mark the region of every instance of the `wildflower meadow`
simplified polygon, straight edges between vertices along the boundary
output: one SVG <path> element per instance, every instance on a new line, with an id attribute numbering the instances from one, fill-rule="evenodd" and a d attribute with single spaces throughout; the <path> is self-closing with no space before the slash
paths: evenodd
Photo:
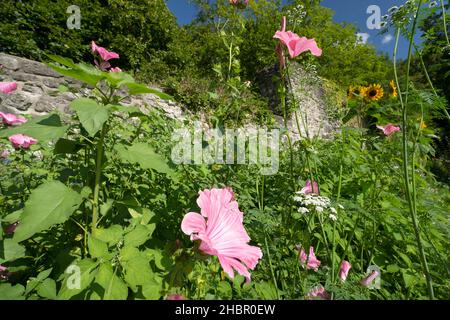
<path id="1" fill-rule="evenodd" d="M 318 1 L 223 0 L 211 1 L 194 0 L 197 18 L 181 27 L 162 0 L 118 1 L 1 1 L 0 52 L 40 62 L 67 82 L 54 88 L 53 97 L 71 96 L 63 108 L 39 114 L 26 111 L 25 102 L 17 97 L 28 83 L 11 76 L 14 66 L 0 66 L 0 299 L 25 300 L 446 300 L 450 299 L 449 231 L 450 217 L 450 145 L 448 1 L 409 0 L 382 13 L 378 33 L 393 35 L 391 55 L 379 53 L 372 45 L 358 41 L 355 25 L 333 22 L 333 12 Z M 325 137 L 312 121 L 301 98 L 311 93 L 297 88 L 320 88 L 327 120 L 338 125 Z M 142 97 L 151 95 L 163 103 L 182 106 L 183 118 L 169 117 L 162 109 L 133 103 Z M 262 94 L 261 70 L 270 70 L 271 98 Z M 306 76 L 294 77 L 298 69 Z"/>

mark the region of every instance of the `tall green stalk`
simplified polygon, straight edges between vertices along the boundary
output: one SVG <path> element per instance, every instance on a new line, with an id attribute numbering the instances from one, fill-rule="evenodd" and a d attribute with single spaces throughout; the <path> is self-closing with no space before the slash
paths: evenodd
<path id="1" fill-rule="evenodd" d="M 93 201 L 92 220 L 92 224 L 91 231 L 93 236 L 95 236 L 96 229 L 97 225 L 98 216 L 99 202 L 99 196 L 101 180 L 101 176 L 103 156 L 103 151 L 104 139 L 106 135 L 108 129 L 106 123 L 102 129 L 100 138 L 97 144 L 96 149 L 96 170 L 95 177 L 94 196 Z"/>
<path id="2" fill-rule="evenodd" d="M 416 30 L 418 17 L 422 3 L 422 0 L 419 1 L 411 32 L 409 36 L 409 44 L 407 60 L 405 99 L 404 102 L 399 82 L 397 68 L 397 61 L 398 43 L 400 35 L 400 29 L 397 29 L 396 39 L 393 58 L 394 66 L 394 73 L 395 79 L 399 92 L 399 98 L 402 108 L 402 144 L 403 168 L 406 196 L 413 225 L 415 236 L 423 270 L 426 277 L 427 286 L 430 299 L 434 299 L 434 293 L 432 281 L 420 234 L 420 230 L 418 222 L 415 199 L 416 190 L 411 190 L 411 185 L 410 181 L 408 163 L 408 138 L 407 134 L 408 130 L 407 121 L 407 109 L 409 90 L 409 83 L 412 49 L 414 41 L 414 37 Z M 413 162 L 411 166 L 413 176 L 415 173 L 415 164 Z M 415 183 L 412 187 L 415 189 Z"/>
<path id="3" fill-rule="evenodd" d="M 439 1 L 441 2 L 442 12 L 444 28 L 444 33 L 446 38 L 447 44 L 448 45 L 450 46 L 450 42 L 447 30 L 446 13 L 444 2 L 444 0 Z"/>

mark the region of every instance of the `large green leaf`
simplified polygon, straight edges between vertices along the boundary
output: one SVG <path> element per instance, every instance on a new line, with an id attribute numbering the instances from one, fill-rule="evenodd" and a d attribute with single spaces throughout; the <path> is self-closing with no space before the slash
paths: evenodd
<path id="1" fill-rule="evenodd" d="M 32 137 L 36 139 L 41 143 L 53 140 L 56 140 L 60 138 L 67 132 L 68 126 L 64 126 L 61 122 L 59 115 L 55 114 L 51 114 L 45 116 L 37 117 L 20 126 L 11 127 L 5 130 L 0 130 L 0 137 L 8 137 L 15 134 L 24 134 Z"/>
<path id="2" fill-rule="evenodd" d="M 137 163 L 144 169 L 152 169 L 162 173 L 170 174 L 174 172 L 167 163 L 165 158 L 155 153 L 153 149 L 147 144 L 143 143 L 136 143 L 128 147 L 121 145 L 116 146 L 116 150 L 121 159 L 127 162 L 132 163 Z"/>
<path id="3" fill-rule="evenodd" d="M 4 240 L 0 242 L 0 264 L 8 261 L 12 261 L 22 257 L 25 255 L 25 248 L 16 242 L 11 239 L 4 239 Z"/>
<path id="4" fill-rule="evenodd" d="M 140 224 L 133 229 L 133 230 L 126 234 L 124 238 L 125 243 L 126 244 L 124 245 L 137 247 L 143 244 L 149 239 L 150 239 L 153 232 L 155 228 L 155 224 L 145 226 Z"/>
<path id="5" fill-rule="evenodd" d="M 49 278 L 47 278 L 37 287 L 37 291 L 38 295 L 44 298 L 55 300 L 56 298 L 56 283 L 53 279 Z"/>
<path id="6" fill-rule="evenodd" d="M 13 286 L 9 283 L 0 283 L 0 300 L 24 300 L 25 298 L 23 295 L 25 288 L 21 285 L 20 284 Z"/>
<path id="7" fill-rule="evenodd" d="M 88 240 L 89 254 L 90 252 L 91 257 L 96 258 L 100 258 L 104 256 L 108 253 L 108 248 L 106 242 L 104 242 L 98 239 L 91 236 L 90 236 Z"/>
<path id="8" fill-rule="evenodd" d="M 15 231 L 13 239 L 18 242 L 28 239 L 36 233 L 47 229 L 56 224 L 65 222 L 79 206 L 84 198 L 78 193 L 69 188 L 59 181 L 51 181 L 41 185 L 33 191 L 25 204 L 20 223 Z"/>
<path id="9" fill-rule="evenodd" d="M 57 298 L 61 300 L 67 300 L 80 293 L 84 290 L 91 284 L 95 277 L 98 271 L 97 267 L 99 263 L 94 261 L 90 259 L 84 259 L 74 263 L 74 266 L 78 267 L 79 273 L 75 272 L 71 274 L 66 274 L 65 278 L 63 282 Z M 79 280 L 79 287 L 72 286 L 77 282 L 73 283 L 70 281 L 73 279 L 72 277 L 80 276 Z"/>
<path id="10" fill-rule="evenodd" d="M 94 136 L 99 130 L 101 130 L 104 124 L 108 120 L 109 114 L 108 109 L 100 105 L 95 101 L 91 99 L 85 98 L 80 98 L 71 102 L 70 107 L 76 112 L 79 119 L 81 123 L 86 130 L 90 136 Z"/>
<path id="11" fill-rule="evenodd" d="M 104 229 L 100 228 L 96 230 L 96 238 L 111 245 L 115 245 L 116 244 L 122 239 L 123 231 L 122 227 L 119 225 L 113 225 L 106 229 Z"/>
<path id="12" fill-rule="evenodd" d="M 112 267 L 109 263 L 105 263 L 100 265 L 99 270 L 97 274 L 95 282 L 99 284 L 104 290 L 103 295 L 99 295 L 105 300 L 126 300 L 128 296 L 128 287 L 123 280 L 118 277 L 114 272 Z"/>
<path id="13" fill-rule="evenodd" d="M 139 254 L 128 261 L 123 263 L 124 270 L 125 274 L 125 280 L 129 285 L 132 290 L 136 292 L 137 286 L 141 286 L 147 284 L 153 280 L 153 273 L 150 267 L 148 259 L 146 258 L 144 254 Z"/>
<path id="14" fill-rule="evenodd" d="M 149 94 L 147 93 L 153 94 L 165 100 L 173 100 L 173 97 L 158 90 L 150 88 L 144 85 L 133 82 L 125 82 L 127 83 L 123 83 L 128 87 L 129 93 L 130 95 L 145 94 Z"/>

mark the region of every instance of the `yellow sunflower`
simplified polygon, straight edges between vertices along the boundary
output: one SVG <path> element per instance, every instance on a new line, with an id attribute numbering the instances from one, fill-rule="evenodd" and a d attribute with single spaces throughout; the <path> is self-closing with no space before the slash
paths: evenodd
<path id="1" fill-rule="evenodd" d="M 399 97 L 398 96 L 398 93 L 396 85 L 394 82 L 394 80 L 391 80 L 389 85 L 390 89 L 390 97 L 395 98 Z"/>
<path id="2" fill-rule="evenodd" d="M 367 99 L 371 101 L 377 101 L 381 99 L 383 97 L 384 93 L 383 89 L 380 84 L 373 84 L 371 85 L 370 85 L 364 89 L 364 95 L 366 98 Z"/>
<path id="3" fill-rule="evenodd" d="M 364 87 L 358 86 L 351 86 L 348 88 L 347 95 L 349 100 L 351 100 L 356 98 L 359 96 L 364 96 Z"/>

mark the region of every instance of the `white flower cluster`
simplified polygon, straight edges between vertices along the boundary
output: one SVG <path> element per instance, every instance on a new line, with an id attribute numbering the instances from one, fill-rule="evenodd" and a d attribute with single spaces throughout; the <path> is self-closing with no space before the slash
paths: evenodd
<path id="1" fill-rule="evenodd" d="M 304 19 L 306 16 L 306 11 L 304 10 L 304 6 L 300 4 L 299 4 L 292 9 L 288 10 L 286 15 L 287 19 L 290 23 L 298 24 L 302 23 Z"/>
<path id="2" fill-rule="evenodd" d="M 326 210 L 330 212 L 329 217 L 331 220 L 336 221 L 337 219 L 337 212 L 336 208 L 332 207 L 330 199 L 327 197 L 314 194 L 305 194 L 299 192 L 298 191 L 294 197 L 294 201 L 298 202 L 300 205 L 297 211 L 301 214 L 305 214 L 309 213 L 313 211 L 320 213 L 326 212 Z M 342 209 L 343 209 L 343 205 L 337 205 Z"/>
<path id="3" fill-rule="evenodd" d="M 404 26 L 411 22 L 415 17 L 417 6 L 416 0 L 408 0 L 402 5 L 398 6 L 394 6 L 388 9 L 387 14 L 382 17 L 382 21 L 380 25 L 383 28 L 389 25 Z M 428 5 L 431 8 L 437 6 L 437 2 L 429 0 Z"/>

